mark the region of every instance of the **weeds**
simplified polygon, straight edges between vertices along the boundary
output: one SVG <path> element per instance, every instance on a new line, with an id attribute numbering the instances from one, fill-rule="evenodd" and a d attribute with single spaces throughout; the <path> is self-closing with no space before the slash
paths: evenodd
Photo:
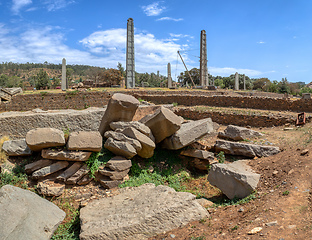
<path id="1" fill-rule="evenodd" d="M 219 163 L 224 163 L 225 161 L 225 156 L 223 151 L 220 151 L 216 156 L 217 158 Z"/>
<path id="2" fill-rule="evenodd" d="M 287 190 L 283 192 L 282 195 L 286 196 L 289 195 L 290 192 Z"/>
<path id="3" fill-rule="evenodd" d="M 3 144 L 6 140 L 7 141 L 11 139 L 7 136 L 4 136 L 0 138 L 0 163 L 4 163 L 8 158 L 8 157 L 4 151 L 2 149 Z"/>
<path id="4" fill-rule="evenodd" d="M 176 102 L 174 102 L 172 103 L 173 107 L 177 107 L 178 105 L 178 103 Z"/>
<path id="5" fill-rule="evenodd" d="M 246 197 L 242 199 L 240 199 L 236 197 L 233 199 L 222 199 L 210 200 L 214 202 L 215 206 L 222 206 L 237 205 L 244 204 L 249 202 L 257 198 L 256 194 L 258 193 L 255 190 L 253 193 Z"/>

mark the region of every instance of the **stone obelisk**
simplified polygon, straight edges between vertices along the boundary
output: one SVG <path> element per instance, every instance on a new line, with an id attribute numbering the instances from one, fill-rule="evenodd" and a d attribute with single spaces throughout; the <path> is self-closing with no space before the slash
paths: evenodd
<path id="1" fill-rule="evenodd" d="M 68 86 L 66 79 L 66 60 L 64 57 L 62 60 L 62 76 L 61 87 L 62 91 L 67 91 L 65 90 L 69 87 Z"/>
<path id="2" fill-rule="evenodd" d="M 239 75 L 237 71 L 235 74 L 235 81 L 234 90 L 237 90 L 235 91 L 239 90 Z"/>
<path id="3" fill-rule="evenodd" d="M 168 84 L 168 88 L 172 88 L 172 84 L 171 71 L 171 65 L 169 62 L 167 66 L 167 70 Z"/>
<path id="4" fill-rule="evenodd" d="M 208 85 L 208 77 L 207 60 L 207 50 L 206 35 L 206 31 L 204 30 L 201 31 L 200 44 L 200 85 L 204 87 Z"/>
<path id="5" fill-rule="evenodd" d="M 245 73 L 243 76 L 243 85 L 245 91 L 246 89 L 246 84 Z"/>
<path id="6" fill-rule="evenodd" d="M 126 81 L 125 81 L 127 89 L 136 87 L 135 86 L 135 67 L 134 48 L 134 28 L 133 19 L 131 18 L 130 17 L 127 21 L 127 37 L 126 56 Z"/>

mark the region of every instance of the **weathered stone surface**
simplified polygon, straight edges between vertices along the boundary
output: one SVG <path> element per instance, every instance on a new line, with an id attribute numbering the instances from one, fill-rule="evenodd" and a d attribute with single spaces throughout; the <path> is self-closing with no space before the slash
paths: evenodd
<path id="1" fill-rule="evenodd" d="M 141 119 L 140 122 L 143 123 L 150 128 L 155 138 L 155 142 L 158 143 L 165 139 L 165 138 L 170 136 L 180 129 L 181 125 L 184 121 L 183 118 L 178 116 L 168 109 L 162 106 L 157 110 L 156 110 L 154 114 L 148 115 Z"/>
<path id="2" fill-rule="evenodd" d="M 208 151 L 195 149 L 186 149 L 184 150 L 183 150 L 179 153 L 182 155 L 196 158 L 205 159 L 209 160 L 209 159 L 213 160 L 214 158 L 214 153 Z"/>
<path id="3" fill-rule="evenodd" d="M 154 150 L 156 146 L 153 140 L 152 140 L 148 137 L 139 131 L 132 127 L 130 127 L 122 130 L 122 133 L 129 137 L 137 140 L 141 143 L 142 149 L 138 151 L 137 152 L 138 155 L 143 158 L 149 158 L 153 156 L 154 154 Z"/>
<path id="4" fill-rule="evenodd" d="M 128 173 L 130 169 L 127 169 L 123 171 L 115 171 L 108 168 L 103 168 L 105 169 L 99 169 L 100 174 L 105 175 L 103 176 L 107 176 L 112 180 L 122 180 Z"/>
<path id="5" fill-rule="evenodd" d="M 247 128 L 235 126 L 236 125 L 228 125 L 224 132 L 220 132 L 218 133 L 218 137 L 232 140 L 237 141 L 241 141 L 241 140 L 263 136 L 263 134 L 253 130 Z"/>
<path id="6" fill-rule="evenodd" d="M 154 184 L 145 184 L 139 187 L 124 189 L 121 194 L 109 198 L 105 198 L 91 202 L 86 207 L 82 208 L 80 212 L 81 227 L 80 240 L 103 239 L 146 239 L 156 235 L 185 225 L 191 221 L 199 220 L 208 217 L 208 212 L 195 200 L 195 196 L 190 193 L 177 192 L 169 187 L 160 185 L 156 187 Z"/>
<path id="7" fill-rule="evenodd" d="M 120 132 L 108 131 L 106 131 L 104 135 L 107 138 L 111 137 L 112 138 L 115 140 L 126 142 L 130 144 L 134 147 L 136 151 L 140 151 L 142 148 L 142 147 L 141 143 L 137 140 L 133 138 L 131 138 Z"/>
<path id="8" fill-rule="evenodd" d="M 140 103 L 137 99 L 130 95 L 128 95 L 120 93 L 115 93 L 109 101 L 108 105 L 101 122 L 100 124 L 99 131 L 101 133 L 102 137 L 106 131 L 110 130 L 110 128 L 109 124 L 112 122 L 122 121 L 126 121 L 127 122 L 132 120 L 138 107 Z"/>
<path id="9" fill-rule="evenodd" d="M 92 180 L 92 179 L 89 174 L 87 174 L 81 178 L 77 183 L 79 185 L 85 185 L 89 184 Z"/>
<path id="10" fill-rule="evenodd" d="M 112 170 L 119 171 L 123 171 L 130 168 L 132 165 L 132 164 L 131 160 L 129 160 L 121 156 L 115 156 L 106 163 L 106 167 L 108 167 Z"/>
<path id="11" fill-rule="evenodd" d="M 247 196 L 253 192 L 257 186 L 260 178 L 260 174 L 253 172 L 251 168 L 247 165 L 245 160 L 241 160 L 228 164 L 221 164 L 219 163 L 211 165 L 211 168 L 208 175 L 208 181 L 214 186 L 220 189 L 229 199 L 233 199 L 234 197 L 243 198 Z"/>
<path id="12" fill-rule="evenodd" d="M 67 167 L 70 164 L 66 161 L 59 161 L 51 165 L 40 169 L 34 172 L 33 171 L 32 178 L 36 179 L 41 178 L 54 173 Z"/>
<path id="13" fill-rule="evenodd" d="M 210 164 L 210 160 L 197 158 L 192 158 L 194 159 L 191 159 L 189 163 L 190 163 L 191 166 L 199 170 L 204 171 L 208 171 L 208 169 L 211 163 Z"/>
<path id="14" fill-rule="evenodd" d="M 196 199 L 196 200 L 199 204 L 205 208 L 208 208 L 213 206 L 214 204 L 213 202 L 208 200 L 204 198 L 199 198 L 201 199 Z"/>
<path id="15" fill-rule="evenodd" d="M 248 157 L 265 157 L 269 156 L 274 155 L 280 152 L 280 148 L 273 146 L 267 146 L 251 144 L 241 143 L 237 142 L 233 142 L 222 140 L 217 140 L 215 146 L 215 150 L 218 152 L 223 151 L 225 154 L 240 155 Z"/>
<path id="16" fill-rule="evenodd" d="M 29 174 L 39 169 L 46 167 L 50 165 L 52 165 L 53 161 L 49 160 L 38 160 L 40 161 L 36 161 L 32 163 L 25 165 L 25 171 L 28 175 Z"/>
<path id="17" fill-rule="evenodd" d="M 102 148 L 102 137 L 98 131 L 80 131 L 78 132 L 74 132 L 70 133 L 69 138 L 67 144 L 67 149 L 70 150 L 76 150 L 87 151 L 100 152 Z"/>
<path id="18" fill-rule="evenodd" d="M 63 131 L 53 128 L 35 128 L 37 129 L 30 130 L 26 135 L 26 142 L 29 148 L 33 151 L 39 151 L 44 148 L 63 146 L 65 145 L 65 140 Z"/>
<path id="19" fill-rule="evenodd" d="M 57 180 L 65 182 L 63 181 L 65 181 L 74 174 L 81 168 L 82 164 L 81 162 L 76 162 L 68 168 L 61 174 L 56 178 Z"/>
<path id="20" fill-rule="evenodd" d="M 11 161 L 6 160 L 5 162 L 0 164 L 0 173 L 10 173 L 8 174 L 12 173 L 13 170 L 15 166 L 16 165 L 10 162 Z"/>
<path id="21" fill-rule="evenodd" d="M 132 145 L 127 142 L 126 142 L 115 140 L 112 138 L 108 138 L 105 143 L 104 147 L 115 154 L 115 155 L 122 156 L 123 156 L 129 159 L 136 155 L 137 153 L 135 149 Z"/>
<path id="22" fill-rule="evenodd" d="M 65 184 L 57 183 L 56 183 L 52 181 L 47 180 L 47 181 L 38 182 L 37 187 L 39 194 L 41 194 L 45 196 L 58 196 L 62 195 L 65 189 Z"/>
<path id="23" fill-rule="evenodd" d="M 84 161 L 88 160 L 92 152 L 73 151 L 62 150 L 48 149 L 43 149 L 41 153 L 41 156 L 46 159 L 62 160 L 69 161 Z"/>
<path id="24" fill-rule="evenodd" d="M 130 127 L 132 127 L 139 131 L 147 136 L 155 142 L 155 139 L 152 133 L 151 129 L 144 124 L 140 122 L 136 121 L 126 122 L 118 121 L 120 122 L 114 122 L 110 123 L 111 130 L 112 128 L 113 130 L 120 129 L 124 129 Z"/>
<path id="25" fill-rule="evenodd" d="M 47 240 L 51 238 L 53 233 L 66 216 L 66 214 L 54 204 L 40 197 L 36 194 L 30 191 L 21 189 L 10 185 L 5 185 L 0 190 L 0 239 L 13 240 L 37 239 L 43 240 Z"/>
<path id="26" fill-rule="evenodd" d="M 27 146 L 26 141 L 25 139 L 20 139 L 18 140 L 11 140 L 3 142 L 2 150 L 6 152 L 8 156 L 28 156 L 32 154 L 32 153 L 31 149 Z"/>
<path id="27" fill-rule="evenodd" d="M 87 166 L 87 165 L 84 164 L 82 167 L 69 178 L 64 182 L 67 184 L 75 184 L 87 174 L 90 172 L 90 171 Z"/>
<path id="28" fill-rule="evenodd" d="M 167 138 L 163 141 L 162 146 L 164 148 L 174 150 L 180 149 L 193 143 L 198 140 L 205 135 L 214 132 L 213 123 L 210 117 L 202 120 L 193 121 L 183 124 L 179 130 L 171 136 Z"/>
<path id="29" fill-rule="evenodd" d="M 105 179 L 101 178 L 99 180 L 100 184 L 105 188 L 110 189 L 115 188 L 119 187 L 117 186 L 123 182 L 119 180 L 112 180 L 108 177 L 107 176 L 103 176 L 104 178 Z"/>

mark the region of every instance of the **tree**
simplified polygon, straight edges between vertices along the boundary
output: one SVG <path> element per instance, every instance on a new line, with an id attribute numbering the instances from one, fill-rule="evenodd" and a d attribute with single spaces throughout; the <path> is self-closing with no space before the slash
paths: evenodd
<path id="1" fill-rule="evenodd" d="M 282 79 L 278 84 L 278 92 L 281 93 L 290 93 L 290 89 L 289 84 L 287 80 L 287 78 L 282 78 Z"/>
<path id="2" fill-rule="evenodd" d="M 226 87 L 225 86 L 222 79 L 217 78 L 216 80 L 215 78 L 214 84 L 215 82 L 215 86 L 217 86 L 222 89 L 222 88 Z"/>
<path id="3" fill-rule="evenodd" d="M 48 88 L 49 90 L 50 86 L 50 80 L 48 75 L 47 72 L 42 69 L 40 69 L 40 70 L 36 76 L 35 75 L 35 80 L 36 84 L 35 82 L 36 89 L 41 89 Z"/>
<path id="4" fill-rule="evenodd" d="M 117 70 L 119 70 L 120 71 L 122 76 L 125 78 L 126 78 L 126 73 L 124 68 L 120 62 L 118 62 L 117 66 Z"/>
<path id="5" fill-rule="evenodd" d="M 191 79 L 189 75 L 190 74 L 193 80 L 195 85 L 199 85 L 200 83 L 200 70 L 196 68 L 194 68 L 189 71 L 189 74 L 185 71 L 179 74 L 181 75 L 178 76 L 178 80 L 180 83 L 181 81 L 183 85 L 187 85 L 185 84 L 187 83 L 192 86 L 193 86 L 192 80 Z"/>
<path id="6" fill-rule="evenodd" d="M 56 88 L 56 87 L 61 85 L 61 80 L 59 78 L 53 77 L 52 80 L 52 87 L 55 88 Z"/>
<path id="7" fill-rule="evenodd" d="M 6 87 L 8 82 L 9 78 L 7 75 L 3 74 L 0 76 L 0 87 Z"/>
<path id="8" fill-rule="evenodd" d="M 264 91 L 268 91 L 269 87 L 271 83 L 271 81 L 267 78 L 258 78 L 260 79 L 256 79 L 253 83 L 253 89 L 256 90 Z"/>

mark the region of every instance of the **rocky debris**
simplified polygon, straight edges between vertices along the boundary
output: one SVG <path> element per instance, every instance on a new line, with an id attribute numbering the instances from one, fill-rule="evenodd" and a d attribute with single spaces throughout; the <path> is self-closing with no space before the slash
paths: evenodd
<path id="1" fill-rule="evenodd" d="M 15 166 L 16 165 L 12 163 L 7 160 L 5 162 L 0 165 L 0 173 L 12 173 L 13 170 Z"/>
<path id="2" fill-rule="evenodd" d="M 105 166 L 110 168 L 112 170 L 119 171 L 123 171 L 130 168 L 132 165 L 132 164 L 131 160 L 129 160 L 121 156 L 115 156 L 107 162 Z"/>
<path id="3" fill-rule="evenodd" d="M 308 154 L 309 153 L 309 149 L 305 149 L 301 151 L 300 155 L 303 155 L 301 156 Z"/>
<path id="4" fill-rule="evenodd" d="M 155 142 L 158 143 L 175 133 L 176 131 L 180 129 L 181 125 L 184 121 L 182 117 L 180 117 L 175 114 L 170 110 L 162 106 L 157 110 L 156 110 L 154 114 L 148 115 L 147 115 L 140 120 L 140 122 L 144 124 L 151 129 L 152 132 L 155 138 Z"/>
<path id="5" fill-rule="evenodd" d="M 258 227 L 254 228 L 247 233 L 249 235 L 253 235 L 258 233 L 262 231 L 262 227 Z"/>
<path id="6" fill-rule="evenodd" d="M 54 147 L 63 146 L 65 145 L 65 140 L 63 131 L 53 128 L 37 128 L 29 131 L 26 135 L 26 142 L 29 148 L 33 151 L 39 151 L 43 149 L 44 148 Z"/>
<path id="7" fill-rule="evenodd" d="M 39 193 L 45 196 L 61 196 L 65 189 L 65 184 L 57 183 L 56 183 L 52 181 L 47 180 L 45 181 L 39 182 L 37 185 L 37 189 Z"/>
<path id="8" fill-rule="evenodd" d="M 84 161 L 88 160 L 92 152 L 73 151 L 62 150 L 48 149 L 43 149 L 41 153 L 41 156 L 46 159 L 60 160 L 71 161 Z"/>
<path id="9" fill-rule="evenodd" d="M 192 193 L 178 192 L 169 187 L 160 185 L 156 187 L 154 184 L 145 184 L 139 187 L 122 189 L 121 194 L 108 198 L 104 198 L 90 202 L 87 206 L 81 209 L 80 214 L 81 227 L 80 240 L 101 239 L 145 239 L 170 230 L 176 228 L 186 225 L 187 223 L 205 218 L 209 215 L 206 209 L 201 206 L 195 199 L 196 198 Z"/>
<path id="10" fill-rule="evenodd" d="M 127 142 L 121 141 L 116 140 L 110 137 L 110 138 L 107 139 L 104 145 L 105 148 L 112 152 L 116 155 L 121 156 L 123 156 L 129 159 L 136 155 L 137 154 L 136 150 L 131 144 Z"/>
<path id="11" fill-rule="evenodd" d="M 110 137 L 114 139 L 115 140 L 129 143 L 130 144 L 134 147 L 136 151 L 140 151 L 142 149 L 142 145 L 141 144 L 138 140 L 131 138 L 120 132 L 108 131 L 106 131 L 104 135 L 106 138 L 110 138 Z"/>
<path id="12" fill-rule="evenodd" d="M 202 120 L 193 121 L 187 122 L 189 123 L 182 124 L 181 128 L 177 131 L 171 136 L 165 139 L 162 143 L 162 147 L 168 149 L 175 150 L 180 149 L 193 143 L 198 140 L 205 135 L 213 132 L 214 130 L 213 123 L 210 117 Z"/>
<path id="13" fill-rule="evenodd" d="M 21 87 L 15 87 L 13 88 L 3 88 L 3 90 L 11 95 L 15 95 L 21 93 L 23 93 L 23 91 Z"/>
<path id="14" fill-rule="evenodd" d="M 107 176 L 112 180 L 123 180 L 126 176 L 128 173 L 130 169 L 127 169 L 123 171 L 115 171 L 105 167 L 106 168 L 100 169 L 99 168 L 99 173 L 105 176 Z"/>
<path id="15" fill-rule="evenodd" d="M 197 169 L 201 171 L 208 171 L 209 166 L 212 164 L 211 160 L 196 158 L 192 158 L 194 159 L 191 159 L 189 163 L 190 163 L 190 165 Z"/>
<path id="16" fill-rule="evenodd" d="M 67 167 L 70 164 L 66 161 L 59 161 L 55 163 L 52 163 L 54 164 L 42 168 L 32 173 L 32 178 L 37 179 L 42 178 L 49 175 L 54 173 Z"/>
<path id="17" fill-rule="evenodd" d="M 218 133 L 218 137 L 221 138 L 228 139 L 236 141 L 241 141 L 241 140 L 253 138 L 263 136 L 263 134 L 253 130 L 246 128 L 233 125 L 228 125 L 224 132 L 220 132 Z"/>
<path id="18" fill-rule="evenodd" d="M 57 180 L 65 182 L 65 181 L 73 175 L 81 168 L 82 164 L 81 162 L 76 162 L 73 164 L 68 168 L 61 174 L 56 178 Z"/>
<path id="19" fill-rule="evenodd" d="M 123 121 L 128 122 L 132 120 L 138 107 L 140 103 L 136 98 L 130 95 L 128 95 L 120 93 L 115 93 L 111 98 L 108 103 L 107 108 L 105 112 L 99 127 L 99 131 L 102 136 L 103 136 L 106 131 L 110 130 L 110 128 L 109 124 L 112 122 Z"/>
<path id="20" fill-rule="evenodd" d="M 79 185 L 86 185 L 90 183 L 93 179 L 89 174 L 87 174 L 81 178 L 77 183 Z"/>
<path id="21" fill-rule="evenodd" d="M 98 131 L 80 131 L 78 132 L 73 132 L 69 134 L 69 138 L 67 144 L 67 149 L 69 150 L 90 151 L 96 152 L 100 152 L 102 148 L 102 137 Z"/>
<path id="22" fill-rule="evenodd" d="M 201 206 L 205 208 L 211 207 L 215 204 L 213 202 L 208 200 L 204 198 L 199 198 L 201 199 L 196 199 L 196 200 Z"/>
<path id="23" fill-rule="evenodd" d="M 3 152 L 4 150 L 8 156 L 28 156 L 32 154 L 32 153 L 31 149 L 27 146 L 26 141 L 25 139 L 21 139 L 17 140 L 11 140 L 3 142 L 2 148 Z"/>
<path id="24" fill-rule="evenodd" d="M 265 146 L 261 145 L 249 144 L 237 142 L 233 142 L 222 140 L 217 140 L 215 146 L 215 150 L 218 152 L 222 151 L 226 154 L 239 155 L 249 157 L 265 157 L 269 156 L 274 155 L 280 152 L 280 148 L 273 146 Z"/>
<path id="25" fill-rule="evenodd" d="M 90 171 L 87 166 L 87 165 L 84 164 L 80 169 L 73 174 L 70 178 L 66 179 L 65 183 L 68 184 L 75 184 L 86 175 L 90 172 Z"/>
<path id="26" fill-rule="evenodd" d="M 148 137 L 152 139 L 155 143 L 155 139 L 152 133 L 151 129 L 144 124 L 140 122 L 136 121 L 126 122 L 118 121 L 120 122 L 114 122 L 110 123 L 111 130 L 112 128 L 113 130 L 120 129 L 124 129 L 130 127 L 132 127 L 144 134 Z"/>
<path id="27" fill-rule="evenodd" d="M 110 177 L 102 175 L 103 174 L 98 174 L 97 178 L 96 178 L 104 188 L 111 189 L 118 187 L 124 180 L 111 180 Z"/>
<path id="28" fill-rule="evenodd" d="M 208 176 L 208 180 L 211 185 L 215 186 L 221 190 L 229 199 L 233 199 L 235 197 L 242 198 L 246 197 L 252 193 L 256 188 L 260 178 L 260 174 L 253 172 L 251 168 L 246 164 L 246 160 L 240 160 L 232 163 L 227 164 L 223 164 L 219 163 L 211 165 Z"/>
<path id="29" fill-rule="evenodd" d="M 30 191 L 21 189 L 10 185 L 5 185 L 0 190 L 0 239 L 12 239 L 16 240 L 33 239 L 47 240 L 51 238 L 54 232 L 66 216 L 65 212 L 52 203 L 40 197 L 36 194 Z"/>
<path id="30" fill-rule="evenodd" d="M 132 127 L 129 127 L 122 130 L 122 133 L 129 137 L 137 140 L 141 143 L 142 149 L 138 151 L 137 152 L 138 155 L 143 158 L 149 158 L 153 156 L 154 154 L 154 150 L 156 146 L 154 142 L 148 137 L 139 131 Z"/>
<path id="31" fill-rule="evenodd" d="M 25 166 L 25 172 L 28 174 L 30 174 L 35 171 L 48 166 L 52 165 L 53 161 L 49 160 L 40 160 L 38 161 L 37 161 L 30 163 L 26 165 Z"/>
<path id="32" fill-rule="evenodd" d="M 179 153 L 182 155 L 190 157 L 198 158 L 202 159 L 213 160 L 214 158 L 214 153 L 208 151 L 195 149 L 189 149 L 191 148 L 183 150 Z"/>

